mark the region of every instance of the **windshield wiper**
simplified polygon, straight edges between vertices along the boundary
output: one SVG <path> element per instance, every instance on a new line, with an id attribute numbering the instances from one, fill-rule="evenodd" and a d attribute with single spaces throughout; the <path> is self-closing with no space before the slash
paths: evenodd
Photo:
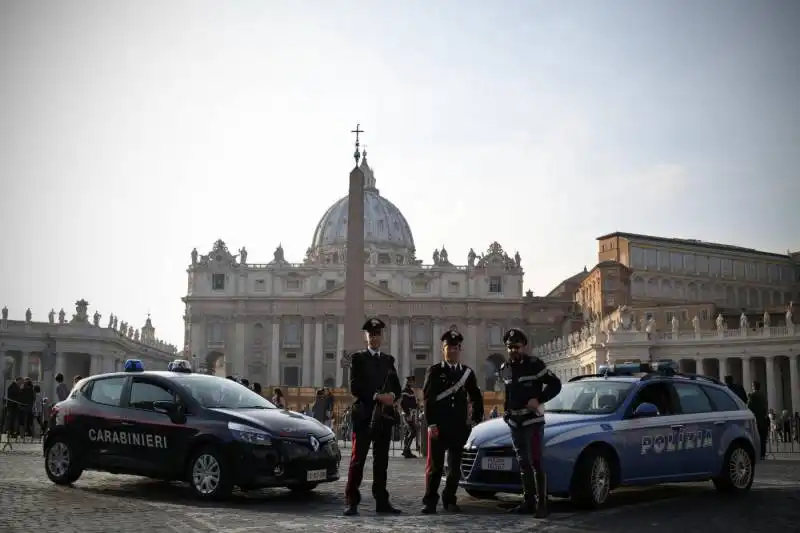
<path id="1" fill-rule="evenodd" d="M 577 413 L 580 411 L 573 409 L 546 409 L 544 414 L 549 413 Z"/>

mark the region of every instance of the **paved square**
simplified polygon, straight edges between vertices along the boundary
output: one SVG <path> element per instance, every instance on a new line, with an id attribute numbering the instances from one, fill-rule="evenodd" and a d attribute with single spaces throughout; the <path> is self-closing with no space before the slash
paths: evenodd
<path id="1" fill-rule="evenodd" d="M 599 531 L 617 533 L 663 528 L 689 533 L 696 531 L 706 533 L 739 531 L 779 533 L 795 531 L 800 520 L 800 461 L 772 461 L 759 465 L 757 480 L 752 493 L 742 498 L 733 499 L 717 494 L 709 483 L 621 491 L 613 498 L 610 508 L 599 512 L 583 512 L 560 500 L 552 501 L 553 514 L 546 520 L 506 515 L 502 507 L 515 498 L 509 497 L 499 501 L 477 501 L 461 493 L 462 515 L 420 515 L 424 462 L 420 459 L 407 460 L 392 458 L 390 465 L 390 487 L 393 503 L 407 512 L 399 517 L 378 516 L 373 511 L 368 478 L 362 488 L 364 499 L 361 517 L 342 518 L 344 480 L 319 487 L 311 497 L 294 497 L 284 490 L 268 490 L 236 495 L 231 501 L 211 504 L 197 503 L 186 486 L 132 477 L 88 472 L 71 488 L 54 486 L 44 475 L 42 456 L 37 445 L 16 446 L 12 453 L 0 453 L 0 532 L 70 533 L 149 532 L 157 531 L 242 533 L 263 531 L 278 532 L 310 531 L 359 533 L 404 531 L 425 532 L 501 532 L 545 531 L 572 533 Z M 346 464 L 342 465 L 342 476 L 346 476 Z"/>

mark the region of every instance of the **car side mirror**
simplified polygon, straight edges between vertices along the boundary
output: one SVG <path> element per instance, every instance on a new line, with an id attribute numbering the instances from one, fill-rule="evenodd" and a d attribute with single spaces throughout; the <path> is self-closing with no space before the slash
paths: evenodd
<path id="1" fill-rule="evenodd" d="M 186 418 L 185 409 L 178 403 L 167 401 L 157 401 L 153 402 L 153 411 L 167 415 L 174 423 L 184 423 Z"/>
<path id="2" fill-rule="evenodd" d="M 633 418 L 646 418 L 659 416 L 659 411 L 656 405 L 646 402 L 639 405 L 635 410 L 633 414 Z"/>

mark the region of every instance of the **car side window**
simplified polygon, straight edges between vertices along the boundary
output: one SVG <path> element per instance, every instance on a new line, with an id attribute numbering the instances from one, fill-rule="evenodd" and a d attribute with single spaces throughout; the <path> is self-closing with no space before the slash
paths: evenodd
<path id="1" fill-rule="evenodd" d="M 126 379 L 125 377 L 114 377 L 110 378 L 99 379 L 92 381 L 91 390 L 88 397 L 90 401 L 103 405 L 114 406 L 120 406 L 120 402 Z"/>
<path id="2" fill-rule="evenodd" d="M 735 399 L 726 391 L 712 387 L 702 387 L 703 391 L 708 395 L 713 405 L 715 411 L 737 411 L 741 409 Z"/>
<path id="3" fill-rule="evenodd" d="M 130 408 L 154 411 L 153 404 L 158 401 L 175 402 L 176 398 L 175 394 L 161 385 L 135 378 L 131 386 L 130 397 L 128 404 Z"/>
<path id="4" fill-rule="evenodd" d="M 664 383 L 649 383 L 641 388 L 637 393 L 627 412 L 628 417 L 632 416 L 636 408 L 643 403 L 650 403 L 656 406 L 660 416 L 674 414 L 674 402 L 672 401 L 668 384 Z"/>
<path id="5" fill-rule="evenodd" d="M 708 397 L 699 385 L 687 383 L 675 383 L 674 386 L 681 406 L 682 414 L 688 414 L 709 413 L 714 410 Z"/>

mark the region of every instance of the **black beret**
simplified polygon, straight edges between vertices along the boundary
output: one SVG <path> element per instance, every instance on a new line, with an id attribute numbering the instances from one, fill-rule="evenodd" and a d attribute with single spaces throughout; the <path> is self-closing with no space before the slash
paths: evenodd
<path id="1" fill-rule="evenodd" d="M 443 334 L 440 340 L 448 345 L 460 345 L 463 341 L 463 336 L 458 331 L 454 330 L 450 330 Z"/>
<path id="2" fill-rule="evenodd" d="M 505 332 L 503 338 L 504 344 L 508 345 L 512 345 L 517 344 L 527 345 L 527 338 L 524 333 L 520 329 L 512 328 Z"/>
<path id="3" fill-rule="evenodd" d="M 378 318 L 374 317 L 367 320 L 363 325 L 362 330 L 370 333 L 374 333 L 379 332 L 385 328 L 385 323 Z"/>

